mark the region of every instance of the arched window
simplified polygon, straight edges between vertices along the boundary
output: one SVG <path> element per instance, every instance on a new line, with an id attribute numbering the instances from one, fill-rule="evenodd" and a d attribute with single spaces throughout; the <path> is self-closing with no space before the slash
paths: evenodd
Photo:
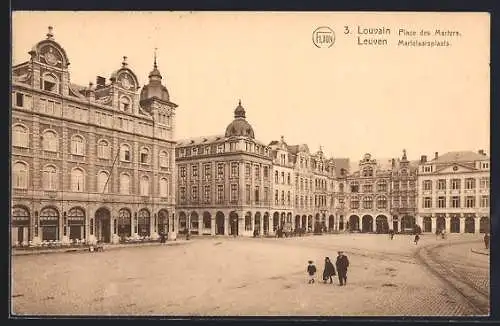
<path id="1" fill-rule="evenodd" d="M 161 178 L 160 181 L 160 196 L 163 197 L 167 197 L 168 195 L 168 180 L 165 178 Z"/>
<path id="2" fill-rule="evenodd" d="M 76 135 L 72 137 L 71 142 L 71 153 L 75 155 L 84 155 L 85 153 L 85 143 L 83 137 L 79 136 L 80 135 Z"/>
<path id="3" fill-rule="evenodd" d="M 160 167 L 168 168 L 169 166 L 169 156 L 168 152 L 164 151 L 161 151 L 159 155 L 159 161 Z"/>
<path id="4" fill-rule="evenodd" d="M 131 236 L 131 214 L 129 210 L 124 208 L 123 208 L 119 210 L 118 223 L 118 235 L 121 237 L 127 237 Z"/>
<path id="5" fill-rule="evenodd" d="M 84 172 L 81 168 L 76 168 L 72 170 L 71 175 L 71 187 L 72 191 L 76 192 L 80 192 L 84 191 Z"/>
<path id="6" fill-rule="evenodd" d="M 129 98 L 124 96 L 123 95 L 120 99 L 120 103 L 119 106 L 120 110 L 124 111 L 128 111 L 130 108 L 130 104 L 131 102 Z"/>
<path id="7" fill-rule="evenodd" d="M 13 167 L 13 187 L 16 188 L 27 189 L 28 185 L 28 167 L 26 163 L 22 162 L 16 162 Z"/>
<path id="8" fill-rule="evenodd" d="M 53 190 L 57 189 L 57 170 L 55 166 L 51 165 L 47 165 L 44 169 L 42 178 L 43 188 L 47 190 Z"/>
<path id="9" fill-rule="evenodd" d="M 344 185 L 345 184 L 341 183 L 339 185 L 339 192 L 342 193 L 344 192 Z"/>
<path id="10" fill-rule="evenodd" d="M 368 209 L 374 208 L 373 207 L 373 200 L 371 196 L 365 196 L 363 199 L 363 208 Z"/>
<path id="11" fill-rule="evenodd" d="M 109 183 L 108 181 L 109 175 L 107 171 L 100 171 L 98 174 L 98 187 L 97 192 L 100 193 L 108 193 L 109 189 Z"/>
<path id="12" fill-rule="evenodd" d="M 127 174 L 121 174 L 120 177 L 120 193 L 123 194 L 130 194 L 130 176 Z"/>
<path id="13" fill-rule="evenodd" d="M 52 131 L 48 130 L 43 133 L 43 149 L 47 151 L 57 152 L 58 150 L 58 139 L 56 133 Z"/>
<path id="14" fill-rule="evenodd" d="M 279 181 L 279 175 L 278 171 L 275 171 L 275 183 L 278 183 Z"/>
<path id="15" fill-rule="evenodd" d="M 138 214 L 138 234 L 141 236 L 149 236 L 150 234 L 150 215 L 149 211 L 145 209 L 141 209 Z"/>
<path id="16" fill-rule="evenodd" d="M 108 141 L 104 140 L 100 140 L 98 143 L 98 147 L 97 152 L 99 158 L 105 159 L 109 159 L 110 155 L 110 147 Z"/>
<path id="17" fill-rule="evenodd" d="M 121 161 L 130 162 L 131 160 L 131 156 L 130 149 L 129 145 L 125 144 L 122 144 L 120 148 L 120 157 Z"/>
<path id="18" fill-rule="evenodd" d="M 12 138 L 13 136 L 12 142 L 13 146 L 22 147 L 29 147 L 29 134 L 28 130 L 25 126 L 21 125 L 16 125 L 13 127 L 12 134 Z"/>
<path id="19" fill-rule="evenodd" d="M 53 92 L 58 92 L 59 81 L 58 80 L 54 75 L 50 74 L 45 74 L 43 77 L 42 84 L 43 90 Z"/>
<path id="20" fill-rule="evenodd" d="M 377 208 L 382 209 L 388 208 L 387 207 L 387 198 L 384 196 L 380 196 L 379 198 L 378 196 L 377 203 Z"/>
<path id="21" fill-rule="evenodd" d="M 143 147 L 140 152 L 140 162 L 144 164 L 150 163 L 149 162 L 149 150 L 147 148 Z"/>
<path id="22" fill-rule="evenodd" d="M 141 196 L 148 196 L 149 194 L 149 180 L 148 176 L 142 176 L 141 180 L 140 181 L 140 192 Z"/>

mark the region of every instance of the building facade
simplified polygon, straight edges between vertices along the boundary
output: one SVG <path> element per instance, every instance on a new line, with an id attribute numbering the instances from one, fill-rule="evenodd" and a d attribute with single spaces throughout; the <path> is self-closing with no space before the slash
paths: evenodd
<path id="1" fill-rule="evenodd" d="M 149 84 L 141 88 L 125 57 L 119 69 L 112 73 L 109 82 L 98 76 L 96 85 L 82 86 L 70 83 L 69 60 L 64 48 L 56 42 L 50 27 L 47 38 L 37 43 L 29 53 L 31 59 L 12 68 L 12 239 L 14 244 L 38 243 L 44 241 L 58 242 L 89 241 L 116 242 L 129 237 L 157 237 L 159 232 L 167 232 L 172 229 L 175 210 L 175 186 L 174 137 L 176 104 L 171 102 L 155 60 L 149 78 Z"/>
<path id="2" fill-rule="evenodd" d="M 436 152 L 433 160 L 428 161 L 426 156 L 422 156 L 418 168 L 418 222 L 424 232 L 434 232 L 444 230 L 449 233 L 482 233 L 489 232 L 490 226 L 490 158 L 481 150 L 476 153 L 471 151 L 448 152 L 440 156 Z"/>
<path id="3" fill-rule="evenodd" d="M 178 199 L 177 206 L 179 229 L 180 233 L 216 235 L 239 235 L 252 236 L 254 230 L 258 230 L 260 234 L 268 234 L 273 226 L 273 217 L 271 213 L 272 187 L 272 158 L 270 148 L 256 139 L 252 126 L 246 121 L 246 113 L 240 101 L 234 112 L 234 119 L 227 127 L 224 135 L 196 138 L 178 141 L 176 151 L 176 162 L 178 174 Z"/>

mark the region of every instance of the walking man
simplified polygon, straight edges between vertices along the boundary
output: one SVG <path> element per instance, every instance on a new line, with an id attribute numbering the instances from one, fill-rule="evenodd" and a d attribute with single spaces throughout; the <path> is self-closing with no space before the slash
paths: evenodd
<path id="1" fill-rule="evenodd" d="M 487 249 L 489 249 L 489 247 L 490 237 L 488 233 L 485 233 L 484 238 L 484 242 L 486 250 Z"/>
<path id="2" fill-rule="evenodd" d="M 339 280 L 339 285 L 341 286 L 346 285 L 347 279 L 347 270 L 349 265 L 349 261 L 347 257 L 347 256 L 344 255 L 343 251 L 339 251 L 336 263 L 337 272 Z"/>
<path id="3" fill-rule="evenodd" d="M 308 278 L 308 283 L 310 284 L 315 282 L 315 278 L 316 268 L 312 260 L 308 261 L 307 271 L 309 279 Z"/>
<path id="4" fill-rule="evenodd" d="M 416 246 L 417 245 L 419 240 L 420 240 L 420 238 L 419 234 L 416 234 L 414 238 L 414 242 Z"/>

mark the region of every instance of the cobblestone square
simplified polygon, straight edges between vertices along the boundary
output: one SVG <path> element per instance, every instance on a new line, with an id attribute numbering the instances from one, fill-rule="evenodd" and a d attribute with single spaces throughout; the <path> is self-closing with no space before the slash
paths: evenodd
<path id="1" fill-rule="evenodd" d="M 146 315 L 169 316 L 179 315 L 218 316 L 253 316 L 257 315 L 276 316 L 307 316 L 311 315 L 332 316 L 381 316 L 386 315 L 427 316 L 459 316 L 476 314 L 469 304 L 416 259 L 417 249 L 430 245 L 458 243 L 452 246 L 445 246 L 439 257 L 451 260 L 452 265 L 465 270 L 474 277 L 473 283 L 484 289 L 489 288 L 489 256 L 471 254 L 471 247 L 481 248 L 480 237 L 472 235 L 449 236 L 446 240 L 438 240 L 432 235 L 424 235 L 418 245 L 414 244 L 411 236 L 397 235 L 392 241 L 385 235 L 344 234 L 281 239 L 221 238 L 196 238 L 182 246 L 155 246 L 113 249 L 98 253 L 69 253 L 23 256 L 13 256 L 12 261 L 12 313 L 20 315 L 30 314 L 51 315 Z M 333 285 L 320 282 L 326 255 L 335 261 L 337 250 L 344 250 L 350 261 L 347 286 L 339 288 L 337 278 Z M 314 261 L 318 270 L 316 284 L 307 284 L 305 270 L 309 259 Z"/>

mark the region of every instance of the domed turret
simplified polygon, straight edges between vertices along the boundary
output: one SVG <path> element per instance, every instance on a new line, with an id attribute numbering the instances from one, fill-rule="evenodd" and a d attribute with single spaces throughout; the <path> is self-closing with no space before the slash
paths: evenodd
<path id="1" fill-rule="evenodd" d="M 162 79 L 162 76 L 157 66 L 156 55 L 155 51 L 153 69 L 149 74 L 149 83 L 143 87 L 142 91 L 141 89 L 140 100 L 142 102 L 154 98 L 164 101 L 170 102 L 169 93 L 166 87 L 161 83 Z"/>
<path id="2" fill-rule="evenodd" d="M 251 125 L 245 119 L 246 116 L 245 109 L 242 107 L 240 99 L 239 103 L 234 112 L 234 120 L 227 126 L 225 136 L 228 137 L 239 136 L 243 136 L 251 138 L 255 138 L 253 129 Z"/>

